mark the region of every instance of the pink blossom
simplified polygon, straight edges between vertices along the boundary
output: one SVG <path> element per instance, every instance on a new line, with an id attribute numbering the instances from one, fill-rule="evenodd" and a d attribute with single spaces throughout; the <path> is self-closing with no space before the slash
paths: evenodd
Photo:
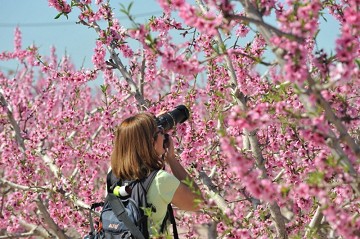
<path id="1" fill-rule="evenodd" d="M 21 48 L 22 41 L 21 32 L 19 28 L 17 27 L 15 30 L 14 45 L 15 45 L 14 49 L 15 51 L 19 51 Z"/>
<path id="2" fill-rule="evenodd" d="M 92 58 L 93 63 L 97 68 L 102 69 L 105 67 L 105 58 L 106 50 L 105 50 L 103 45 L 101 41 L 97 41 L 96 44 L 95 52 Z"/>
<path id="3" fill-rule="evenodd" d="M 216 15 L 216 14 L 212 12 L 208 12 L 204 14 L 203 14 L 199 12 L 192 6 L 188 4 L 184 4 L 180 9 L 179 16 L 184 20 L 187 25 L 192 26 L 197 28 L 202 32 L 211 35 L 216 35 L 217 33 L 217 28 L 221 25 L 222 21 L 222 16 L 220 15 Z"/>
<path id="4" fill-rule="evenodd" d="M 237 36 L 241 37 L 245 37 L 250 30 L 248 27 L 242 24 L 241 24 L 238 29 L 236 33 Z"/>
<path id="5" fill-rule="evenodd" d="M 71 12 L 71 8 L 69 4 L 64 0 L 48 0 L 49 6 L 53 7 L 60 12 L 65 13 L 69 13 Z"/>

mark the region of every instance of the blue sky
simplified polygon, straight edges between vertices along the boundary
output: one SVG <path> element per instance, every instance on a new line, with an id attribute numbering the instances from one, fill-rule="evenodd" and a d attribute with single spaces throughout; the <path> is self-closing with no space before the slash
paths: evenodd
<path id="1" fill-rule="evenodd" d="M 69 19 L 63 16 L 58 19 L 53 19 L 57 14 L 56 10 L 48 6 L 47 0 L 0 0 L 0 52 L 12 50 L 15 47 L 13 42 L 15 27 L 18 25 L 21 29 L 24 48 L 34 43 L 38 46 L 42 55 L 49 55 L 51 46 L 56 46 L 58 57 L 63 56 L 65 52 L 70 55 L 77 68 L 83 65 L 86 67 L 91 67 L 91 58 L 97 36 L 94 30 L 80 24 L 76 24 L 77 18 L 79 11 L 74 11 L 69 14 Z M 148 19 L 152 15 L 161 15 L 161 10 L 155 0 L 134 0 L 132 13 L 139 21 Z M 0 70 L 8 70 L 15 66 L 13 62 L 0 62 Z M 119 9 L 119 2 L 127 6 L 132 1 L 128 0 L 111 1 L 112 6 Z M 125 25 L 130 23 L 118 10 L 116 15 Z"/>
<path id="2" fill-rule="evenodd" d="M 92 66 L 91 59 L 97 36 L 94 30 L 79 24 L 75 24 L 79 12 L 75 11 L 69 14 L 69 19 L 62 17 L 59 19 L 53 19 L 57 14 L 56 10 L 48 6 L 47 0 L 0 0 L 1 7 L 0 10 L 0 52 L 6 50 L 8 51 L 13 49 L 14 28 L 18 25 L 22 31 L 23 47 L 28 46 L 34 43 L 38 46 L 42 55 L 49 55 L 50 46 L 56 46 L 58 58 L 66 52 L 71 58 L 78 68 L 83 65 L 87 68 Z M 321 30 L 319 34 L 319 46 L 329 53 L 334 51 L 334 46 L 335 40 L 338 34 L 338 25 L 331 16 L 327 16 L 327 22 L 321 20 Z M 152 15 L 160 15 L 162 11 L 155 0 L 134 0 L 132 11 L 139 23 L 147 19 Z M 9 70 L 17 66 L 15 62 L 4 62 L 0 61 L 0 70 Z M 112 0 L 111 5 L 119 10 L 119 2 L 127 6 L 132 0 Z M 121 23 L 129 24 L 125 17 L 117 9 L 116 13 Z"/>

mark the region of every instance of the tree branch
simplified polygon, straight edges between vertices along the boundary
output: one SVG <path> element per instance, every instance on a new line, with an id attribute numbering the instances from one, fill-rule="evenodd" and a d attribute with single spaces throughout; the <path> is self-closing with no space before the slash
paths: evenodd
<path id="1" fill-rule="evenodd" d="M 97 129 L 93 135 L 91 136 L 90 141 L 87 145 L 84 151 L 85 152 L 89 150 L 92 144 L 92 143 L 94 140 L 99 134 L 103 128 L 103 127 L 102 123 Z M 70 181 L 74 180 L 79 170 L 79 168 L 80 167 L 76 166 L 70 177 Z"/>
<path id="2" fill-rule="evenodd" d="M 285 37 L 289 39 L 294 40 L 299 43 L 303 43 L 305 39 L 298 36 L 296 36 L 292 34 L 284 32 L 273 26 L 263 21 L 261 17 L 261 19 L 255 19 L 251 17 L 249 17 L 238 15 L 226 15 L 224 16 L 226 19 L 233 20 L 237 20 L 249 22 L 256 24 L 257 26 L 261 26 L 271 31 L 278 36 L 283 37 Z"/>
<path id="3" fill-rule="evenodd" d="M 29 224 L 29 223 L 24 221 L 20 219 L 19 222 L 24 229 L 28 230 L 28 232 L 16 234 L 8 234 L 0 236 L 0 239 L 4 239 L 19 238 L 24 237 L 29 238 L 33 236 L 36 236 L 44 238 L 53 238 L 53 236 L 47 231 L 42 227 L 38 225 Z"/>
<path id="4" fill-rule="evenodd" d="M 44 220 L 49 227 L 55 234 L 59 239 L 69 239 L 69 238 L 63 231 L 54 221 L 51 217 L 45 206 L 42 201 L 39 195 L 36 201 L 36 203 L 38 207 L 44 218 Z"/>
<path id="5" fill-rule="evenodd" d="M 310 74 L 308 74 L 307 81 L 309 82 L 310 88 L 317 100 L 319 105 L 324 109 L 327 120 L 335 125 L 340 134 L 340 139 L 344 139 L 344 140 L 356 155 L 360 159 L 360 149 L 353 138 L 349 135 L 345 127 L 341 121 L 337 118 L 328 102 L 322 97 L 321 93 L 317 90 L 315 81 L 310 77 Z M 269 30 L 262 22 L 263 22 L 261 15 L 258 11 L 249 0 L 239 0 L 242 4 L 246 10 L 252 20 L 252 22 L 256 24 L 259 31 L 264 37 L 265 40 L 269 46 L 273 46 L 271 40 L 272 36 L 273 38 L 274 31 Z M 335 136 L 335 134 L 330 131 L 330 135 L 331 139 L 327 141 L 328 147 L 332 150 L 332 154 L 343 163 L 345 163 L 345 168 L 347 168 L 356 180 L 357 174 L 350 162 L 346 154 L 345 154 L 340 146 L 339 140 Z M 272 47 L 273 51 L 277 58 L 280 65 L 283 67 L 285 63 L 283 57 L 284 51 L 277 47 Z M 300 94 L 300 98 L 305 107 L 308 105 L 307 102 L 310 102 L 308 95 L 304 94 Z M 359 196 L 359 183 L 356 182 L 351 184 L 352 187 Z M 314 227 L 318 225 L 315 223 Z M 314 111 L 311 108 L 310 111 Z"/>
<path id="6" fill-rule="evenodd" d="M 138 103 L 138 108 L 142 110 L 147 108 L 147 104 L 144 98 L 135 82 L 132 78 L 128 71 L 126 69 L 118 55 L 115 50 L 114 46 L 110 44 L 111 45 L 107 45 L 107 49 L 110 54 L 110 56 L 114 63 L 114 67 L 116 67 L 129 85 L 130 86 L 130 90 L 133 96 L 134 96 Z M 80 20 L 80 23 L 93 28 L 100 36 L 101 32 L 101 28 L 96 22 L 88 23 L 83 20 Z"/>
<path id="7" fill-rule="evenodd" d="M 319 206 L 318 206 L 310 223 L 305 233 L 305 238 L 308 238 L 309 234 L 311 234 L 311 231 L 316 230 L 320 225 L 322 218 L 323 220 L 323 215 L 321 211 L 321 207 Z"/>
<path id="8" fill-rule="evenodd" d="M 11 106 L 9 105 L 3 95 L 3 91 L 0 87 L 0 105 L 6 109 L 6 112 L 9 120 L 15 132 L 15 138 L 17 143 L 18 143 L 20 151 L 22 152 L 25 157 L 25 146 L 23 137 L 22 137 L 20 128 L 13 115 Z"/>
<path id="9" fill-rule="evenodd" d="M 340 119 L 336 116 L 328 102 L 322 96 L 320 91 L 316 88 L 316 84 L 314 80 L 308 74 L 308 81 L 312 92 L 315 96 L 319 105 L 324 109 L 325 113 L 326 119 L 334 125 L 340 134 L 340 140 L 346 142 L 346 143 L 351 149 L 358 159 L 360 159 L 360 147 L 355 141 L 349 134 L 346 128 Z M 351 173 L 356 175 L 356 171 L 352 168 L 352 172 Z M 353 167 L 352 166 L 349 160 L 348 162 L 349 166 Z M 335 137 L 336 141 L 339 141 L 336 139 Z"/>
<path id="10" fill-rule="evenodd" d="M 205 187 L 206 192 L 209 196 L 212 199 L 222 212 L 225 212 L 228 207 L 228 203 L 221 197 L 216 187 L 212 182 L 211 177 L 210 179 L 204 171 L 197 171 L 194 167 L 195 172 L 202 183 Z"/>
<path id="11" fill-rule="evenodd" d="M 23 191 L 32 191 L 36 192 L 47 191 L 49 190 L 49 188 L 45 186 L 43 187 L 31 187 L 17 184 L 9 181 L 3 178 L 0 178 L 0 182 L 7 185 L 12 188 L 15 189 Z"/>
<path id="12" fill-rule="evenodd" d="M 343 139 L 349 146 L 359 159 L 360 157 L 360 146 L 356 144 L 355 140 L 350 136 L 342 122 L 334 113 L 331 107 L 327 101 L 323 98 L 321 94 L 317 88 L 316 83 L 308 73 L 307 81 L 308 81 L 312 91 L 318 101 L 320 106 L 324 109 L 326 116 L 327 120 L 335 125 L 340 134 L 341 139 Z M 259 32 L 263 35 L 265 40 L 269 46 L 273 46 L 271 39 L 273 36 L 273 32 L 265 27 L 261 15 L 249 0 L 240 0 L 250 17 L 257 26 Z M 284 66 L 283 54 L 283 50 L 279 50 L 279 48 L 273 48 L 273 51 L 277 58 L 281 66 Z M 303 104 L 307 106 L 306 102 L 309 102 L 308 95 L 302 94 L 303 99 L 302 100 Z M 342 158 L 348 158 L 344 154 L 339 156 Z"/>
<path id="13" fill-rule="evenodd" d="M 244 111 L 247 109 L 246 100 L 247 98 L 243 92 L 239 89 L 237 81 L 236 73 L 231 60 L 229 56 L 226 52 L 221 52 L 219 53 L 224 54 L 224 58 L 227 66 L 230 79 L 231 83 L 231 87 L 233 91 L 232 95 L 234 100 Z M 246 133 L 249 138 L 251 149 L 253 153 L 259 168 L 261 171 L 263 177 L 267 177 L 267 173 L 264 164 L 264 159 L 261 152 L 256 134 L 247 134 L 246 129 L 244 132 L 246 138 Z M 270 211 L 273 216 L 278 235 L 280 238 L 287 239 L 288 237 L 287 233 L 284 219 L 280 211 L 280 209 L 276 202 L 270 204 Z M 214 39 L 222 46 L 224 46 L 224 43 L 222 39 L 219 31 L 217 29 L 217 33 Z M 196 0 L 198 4 L 203 13 L 207 12 L 206 8 L 200 0 Z M 220 49 L 224 49 L 221 46 Z"/>

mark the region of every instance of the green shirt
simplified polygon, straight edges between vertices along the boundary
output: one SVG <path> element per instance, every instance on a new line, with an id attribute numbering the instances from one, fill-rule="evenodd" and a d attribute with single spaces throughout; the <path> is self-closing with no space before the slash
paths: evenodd
<path id="1" fill-rule="evenodd" d="M 155 207 L 156 212 L 152 212 L 148 220 L 150 229 L 149 232 L 153 232 L 158 231 L 164 218 L 166 214 L 167 209 L 167 205 L 172 201 L 174 194 L 181 182 L 173 175 L 163 170 L 159 170 L 157 174 L 153 180 L 147 193 L 147 201 Z"/>

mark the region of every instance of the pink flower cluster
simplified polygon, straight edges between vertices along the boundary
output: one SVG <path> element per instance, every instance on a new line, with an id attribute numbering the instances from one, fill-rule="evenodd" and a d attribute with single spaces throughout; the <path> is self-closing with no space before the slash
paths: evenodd
<path id="1" fill-rule="evenodd" d="M 69 13 L 71 12 L 71 8 L 69 4 L 65 1 L 67 0 L 48 0 L 48 2 L 49 6 L 53 7 L 60 12 L 65 13 Z"/>
<path id="2" fill-rule="evenodd" d="M 248 33 L 250 30 L 246 25 L 242 24 L 241 23 L 238 27 L 237 32 L 236 30 L 236 35 L 239 37 L 245 37 Z"/>
<path id="3" fill-rule="evenodd" d="M 106 66 L 105 62 L 106 50 L 104 47 L 103 43 L 101 41 L 97 41 L 96 44 L 96 46 L 94 50 L 94 54 L 92 57 L 92 61 L 94 65 L 97 69 L 104 69 Z"/>
<path id="4" fill-rule="evenodd" d="M 359 38 L 360 30 L 360 12 L 355 10 L 358 9 L 359 3 L 355 0 L 351 1 L 346 1 L 347 5 L 343 10 L 346 17 L 341 28 L 341 35 L 336 41 L 336 51 L 338 60 L 343 63 L 344 71 L 341 77 L 345 82 L 354 78 L 358 78 L 360 73 L 358 66 L 356 64 L 354 59 L 357 59 L 360 53 L 360 36 Z"/>
<path id="5" fill-rule="evenodd" d="M 276 12 L 277 18 L 281 24 L 281 28 L 285 31 L 300 37 L 305 38 L 312 37 L 316 32 L 318 21 L 319 12 L 321 9 L 321 4 L 319 0 L 314 1 L 306 1 L 299 4 L 293 4 L 294 1 L 288 1 L 289 9 L 285 10 L 283 5 L 280 3 L 278 8 Z"/>
<path id="6" fill-rule="evenodd" d="M 343 238 L 355 239 L 359 239 L 360 237 L 359 232 L 360 225 L 360 221 L 359 217 L 353 217 L 352 214 L 357 211 L 358 214 L 359 212 L 358 208 L 350 209 L 351 210 L 341 209 L 337 208 L 333 206 L 330 206 L 324 210 L 323 213 L 326 218 L 330 223 L 334 229 L 338 231 L 339 234 L 343 236 Z"/>
<path id="7" fill-rule="evenodd" d="M 101 20 L 112 21 L 113 19 L 113 14 L 111 9 L 110 8 L 109 4 L 103 4 L 102 1 L 99 1 L 95 4 L 99 5 L 98 11 L 93 11 L 90 7 L 89 9 L 88 3 L 82 3 L 77 6 L 81 9 L 81 12 L 79 16 L 79 19 L 84 21 L 88 23 L 92 23 Z"/>
<path id="8" fill-rule="evenodd" d="M 222 15 L 220 14 L 217 15 L 215 12 L 201 12 L 196 8 L 183 0 L 175 0 L 170 2 L 166 0 L 159 0 L 158 2 L 165 12 L 166 14 L 170 14 L 170 10 L 178 10 L 180 16 L 184 22 L 184 23 L 188 25 L 196 28 L 204 34 L 209 34 L 207 35 L 213 36 L 217 34 L 217 30 L 221 25 L 223 21 Z"/>
<path id="9" fill-rule="evenodd" d="M 22 38 L 21 33 L 19 28 L 17 27 L 15 30 L 15 34 L 14 41 L 15 45 L 14 50 L 15 52 L 21 50 Z"/>
<path id="10" fill-rule="evenodd" d="M 200 66 L 198 61 L 195 57 L 191 59 L 184 59 L 184 56 L 175 56 L 175 57 L 170 53 L 172 52 L 164 52 L 163 54 L 162 61 L 162 65 L 164 68 L 174 72 L 181 75 L 190 77 L 196 74 L 201 71 L 202 67 Z"/>
<path id="11" fill-rule="evenodd" d="M 228 125 L 240 129 L 244 128 L 250 131 L 255 129 L 262 128 L 266 127 L 268 125 L 272 122 L 273 116 L 269 114 L 271 107 L 268 103 L 258 103 L 254 108 L 249 110 L 245 112 L 239 107 L 237 106 L 233 107 L 231 114 L 229 118 Z"/>
<path id="12" fill-rule="evenodd" d="M 139 41 L 145 46 L 147 46 L 147 43 L 145 41 L 146 37 L 149 35 L 149 31 L 146 29 L 144 25 L 140 25 L 138 28 L 134 29 L 127 30 L 130 37 Z"/>
<path id="13" fill-rule="evenodd" d="M 275 45 L 280 47 L 285 50 L 286 54 L 284 57 L 284 66 L 282 70 L 284 74 L 284 79 L 287 81 L 295 82 L 301 85 L 307 80 L 309 73 L 307 62 L 308 59 L 307 56 L 309 49 L 306 48 L 305 45 L 300 45 L 295 42 L 285 38 L 273 37 L 272 41 Z"/>
<path id="14" fill-rule="evenodd" d="M 222 15 L 218 14 L 217 16 L 214 12 L 210 12 L 202 13 L 200 12 L 194 7 L 189 4 L 184 4 L 179 10 L 179 16 L 184 20 L 185 24 L 196 28 L 201 32 L 204 34 L 209 34 L 207 35 L 213 36 L 217 35 L 217 28 L 221 26 L 223 20 Z"/>
<path id="15" fill-rule="evenodd" d="M 275 6 L 276 1 L 274 0 L 261 0 L 259 1 L 254 1 L 254 4 L 258 4 L 258 8 L 262 10 L 260 11 L 262 12 L 264 16 L 266 16 L 270 15 L 272 10 Z"/>
<path id="16" fill-rule="evenodd" d="M 237 174 L 237 177 L 241 180 L 241 184 L 246 187 L 247 192 L 248 192 L 255 198 L 263 200 L 268 202 L 272 202 L 279 197 L 278 192 L 277 186 L 268 179 L 260 179 L 261 173 L 253 168 L 254 166 L 254 161 L 249 158 L 245 155 L 241 153 L 236 151 L 235 147 L 231 144 L 229 139 L 223 138 L 221 140 L 221 148 L 228 161 L 232 171 Z"/>

